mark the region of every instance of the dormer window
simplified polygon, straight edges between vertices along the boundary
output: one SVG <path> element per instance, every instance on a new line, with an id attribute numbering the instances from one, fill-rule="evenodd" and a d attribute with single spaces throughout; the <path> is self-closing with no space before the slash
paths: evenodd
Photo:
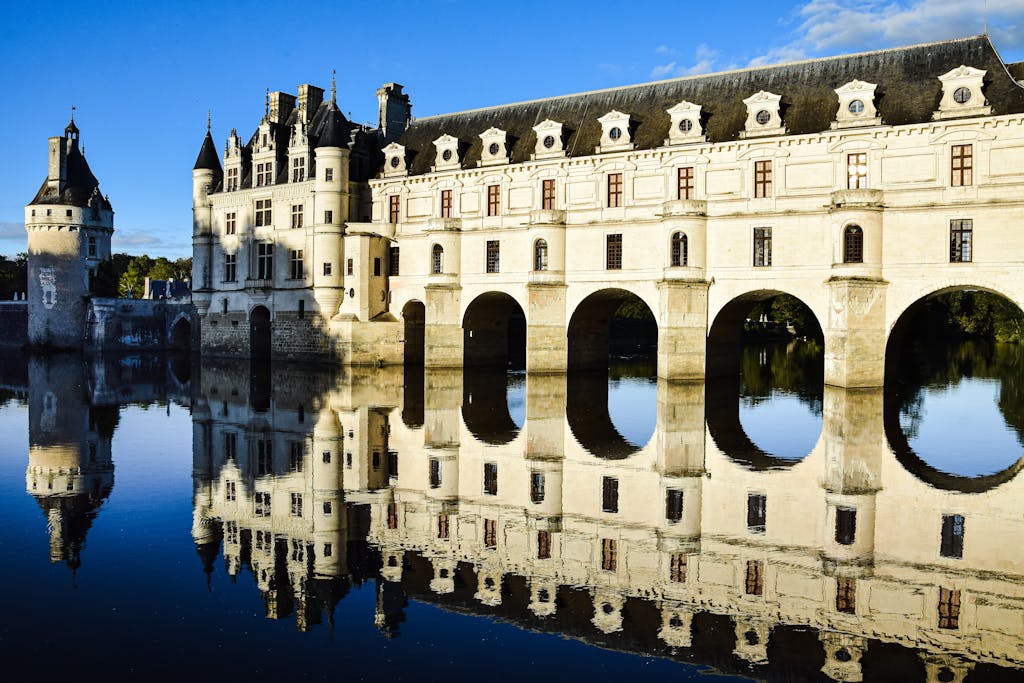
<path id="1" fill-rule="evenodd" d="M 881 119 L 878 115 L 874 104 L 876 84 L 853 80 L 834 90 L 838 99 L 838 105 L 835 121 L 830 125 L 833 129 L 881 125 Z"/>
<path id="2" fill-rule="evenodd" d="M 630 115 L 614 110 L 597 119 L 603 128 L 601 140 L 596 153 L 633 149 L 630 126 L 631 120 Z"/>
<path id="3" fill-rule="evenodd" d="M 225 184 L 225 191 L 229 192 L 239 190 L 239 181 L 240 169 L 237 167 L 230 167 L 226 169 Z"/>
<path id="4" fill-rule="evenodd" d="M 393 142 L 383 148 L 383 152 L 385 157 L 384 177 L 402 176 L 407 175 L 406 156 L 405 147 L 395 142 Z"/>
<path id="5" fill-rule="evenodd" d="M 533 127 L 537 140 L 534 153 L 534 159 L 565 157 L 563 134 L 563 127 L 561 123 L 548 119 Z"/>
<path id="6" fill-rule="evenodd" d="M 459 155 L 459 139 L 453 136 L 446 134 L 434 140 L 434 145 L 436 150 L 435 165 L 435 170 L 457 169 L 461 167 Z"/>
<path id="7" fill-rule="evenodd" d="M 780 135 L 785 134 L 785 130 L 780 111 L 781 96 L 764 91 L 760 91 L 744 100 L 748 113 L 744 131 L 741 131 L 741 137 L 745 138 Z"/>
<path id="8" fill-rule="evenodd" d="M 665 145 L 673 145 L 704 141 L 705 137 L 701 121 L 702 106 L 687 101 L 683 101 L 665 111 L 670 115 L 671 121 Z"/>
<path id="9" fill-rule="evenodd" d="M 483 147 L 480 164 L 483 166 L 508 163 L 509 159 L 508 142 L 507 134 L 505 131 L 492 127 L 480 135 Z"/>
<path id="10" fill-rule="evenodd" d="M 938 77 L 943 86 L 943 95 L 940 101 L 938 111 L 933 113 L 933 119 L 938 120 L 961 117 L 990 115 L 991 111 L 983 92 L 986 71 L 962 65 Z"/>
<path id="11" fill-rule="evenodd" d="M 294 158 L 292 161 L 292 182 L 304 182 L 306 178 L 306 160 L 303 156 L 302 158 Z"/>

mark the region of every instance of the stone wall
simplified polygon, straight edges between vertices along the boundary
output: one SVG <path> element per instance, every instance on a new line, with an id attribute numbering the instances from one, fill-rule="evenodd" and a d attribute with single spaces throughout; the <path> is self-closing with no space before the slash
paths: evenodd
<path id="1" fill-rule="evenodd" d="M 0 302 L 0 346 L 6 346 L 21 347 L 27 345 L 28 335 L 28 305 L 26 301 L 16 302 L 12 301 Z"/>
<path id="2" fill-rule="evenodd" d="M 195 308 L 188 302 L 170 302 L 161 300 L 93 298 L 89 303 L 86 313 L 85 348 L 92 351 L 144 350 L 162 350 L 174 348 L 197 348 L 197 329 Z M 173 327 L 184 319 L 188 326 L 187 345 L 184 339 L 174 340 Z"/>
<path id="3" fill-rule="evenodd" d="M 306 314 L 300 317 L 297 311 L 277 311 L 272 322 L 272 338 L 273 358 L 279 358 L 312 360 L 335 356 L 335 341 L 328 334 L 326 321 L 319 314 Z"/>
<path id="4" fill-rule="evenodd" d="M 227 313 L 219 313 L 209 312 L 202 318 L 201 351 L 203 355 L 226 357 L 247 357 L 249 353 L 249 325 L 245 311 L 234 310 Z"/>

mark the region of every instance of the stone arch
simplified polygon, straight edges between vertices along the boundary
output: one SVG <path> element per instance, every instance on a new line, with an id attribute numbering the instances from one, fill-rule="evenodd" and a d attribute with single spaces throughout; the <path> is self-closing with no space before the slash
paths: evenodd
<path id="1" fill-rule="evenodd" d="M 270 310 L 264 305 L 255 305 L 249 312 L 249 349 L 251 358 L 269 358 L 271 354 L 271 342 L 272 328 Z"/>
<path id="2" fill-rule="evenodd" d="M 567 331 L 568 343 L 568 369 L 573 370 L 607 368 L 611 351 L 612 319 L 619 308 L 624 302 L 634 299 L 640 300 L 654 318 L 654 308 L 642 297 L 624 288 L 604 288 L 590 293 L 577 304 L 570 318 Z M 657 330 L 653 332 L 656 339 Z"/>
<path id="3" fill-rule="evenodd" d="M 180 313 L 171 326 L 168 335 L 168 347 L 174 350 L 183 351 L 187 351 L 191 349 L 192 330 L 191 322 L 186 313 Z"/>
<path id="4" fill-rule="evenodd" d="M 489 366 L 519 369 L 525 368 L 526 348 L 526 318 L 522 305 L 514 298 L 505 292 L 487 291 L 474 298 L 467 307 L 463 316 L 464 350 L 464 367 Z"/>
<path id="5" fill-rule="evenodd" d="M 508 390 L 512 384 L 525 382 L 523 375 L 511 376 L 501 366 L 485 366 L 466 373 L 463 378 L 463 388 L 462 417 L 467 430 L 478 440 L 489 445 L 502 445 L 512 442 L 522 429 L 516 424 L 509 409 Z"/>

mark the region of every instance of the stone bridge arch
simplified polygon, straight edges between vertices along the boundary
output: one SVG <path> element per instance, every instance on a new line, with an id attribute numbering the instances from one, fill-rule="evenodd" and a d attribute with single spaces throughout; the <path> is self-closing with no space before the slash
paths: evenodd
<path id="1" fill-rule="evenodd" d="M 656 292 L 647 292 L 644 287 L 630 288 L 626 285 L 616 286 L 617 282 L 593 287 L 587 294 L 580 296 L 581 292 L 576 292 L 576 302 L 569 317 L 566 333 L 567 337 L 567 368 L 571 371 L 575 370 L 607 368 L 609 363 L 612 319 L 622 303 L 636 298 L 644 304 L 653 317 L 657 325 L 659 321 Z"/>
<path id="2" fill-rule="evenodd" d="M 500 291 L 486 291 L 473 298 L 466 307 L 462 317 L 463 339 L 463 363 L 465 367 L 486 366 L 521 369 L 525 368 L 527 325 L 526 314 L 520 302 L 508 293 Z"/>

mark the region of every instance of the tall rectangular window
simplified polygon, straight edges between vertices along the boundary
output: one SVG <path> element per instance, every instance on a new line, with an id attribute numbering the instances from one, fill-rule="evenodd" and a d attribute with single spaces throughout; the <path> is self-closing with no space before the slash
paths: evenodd
<path id="1" fill-rule="evenodd" d="M 486 243 L 486 273 L 498 273 L 500 266 L 500 242 L 496 240 L 488 240 Z"/>
<path id="2" fill-rule="evenodd" d="M 950 263 L 966 263 L 972 261 L 973 232 L 973 219 L 954 219 L 950 221 Z"/>
<path id="3" fill-rule="evenodd" d="M 237 226 L 237 216 L 236 212 L 229 212 L 225 214 L 225 235 L 232 235 L 236 234 Z"/>
<path id="4" fill-rule="evenodd" d="M 90 257 L 95 257 L 97 253 L 97 242 L 95 237 L 87 237 L 87 255 Z"/>
<path id="5" fill-rule="evenodd" d="M 537 533 L 537 559 L 550 559 L 551 555 L 551 532 L 548 530 L 539 530 Z"/>
<path id="6" fill-rule="evenodd" d="M 300 493 L 291 493 L 290 500 L 291 505 L 290 508 L 290 514 L 294 517 L 303 517 L 303 495 Z"/>
<path id="7" fill-rule="evenodd" d="M 618 479 L 606 476 L 602 478 L 602 510 L 605 512 L 614 513 L 618 513 Z"/>
<path id="8" fill-rule="evenodd" d="M 867 152 L 859 152 L 847 154 L 848 189 L 867 189 Z"/>
<path id="9" fill-rule="evenodd" d="M 442 218 L 452 218 L 452 192 L 449 188 L 441 191 L 441 199 L 440 203 L 441 215 Z"/>
<path id="10" fill-rule="evenodd" d="M 617 270 L 622 269 L 622 233 L 610 234 L 606 236 L 606 269 L 611 270 Z"/>
<path id="11" fill-rule="evenodd" d="M 836 582 L 836 610 L 841 613 L 854 614 L 856 607 L 856 579 L 848 577 L 837 577 Z"/>
<path id="12" fill-rule="evenodd" d="M 334 169 L 329 167 L 325 169 L 324 180 L 328 182 L 332 182 L 334 174 L 333 173 Z"/>
<path id="13" fill-rule="evenodd" d="M 491 185 L 487 187 L 487 216 L 498 216 L 500 213 L 500 185 Z"/>
<path id="14" fill-rule="evenodd" d="M 545 476 L 543 472 L 533 470 L 530 476 L 530 494 L 531 502 L 536 504 L 544 501 L 545 495 Z"/>
<path id="15" fill-rule="evenodd" d="M 623 194 L 623 184 L 622 173 L 610 173 L 607 177 L 607 207 L 618 207 L 622 206 Z"/>
<path id="16" fill-rule="evenodd" d="M 666 519 L 671 522 L 677 522 L 682 519 L 683 509 L 683 491 L 680 489 L 668 489 L 666 493 Z"/>
<path id="17" fill-rule="evenodd" d="M 686 579 L 688 560 L 686 553 L 672 553 L 670 560 L 670 570 L 669 575 L 670 581 L 677 583 L 685 583 Z"/>
<path id="18" fill-rule="evenodd" d="M 272 225 L 272 201 L 269 199 L 255 200 L 255 225 L 258 227 Z"/>
<path id="19" fill-rule="evenodd" d="M 547 210 L 555 210 L 555 179 L 546 179 L 542 181 L 542 209 Z"/>
<path id="20" fill-rule="evenodd" d="M 256 164 L 256 181 L 255 186 L 258 187 L 266 186 L 272 184 L 272 176 L 273 162 L 262 162 Z"/>
<path id="21" fill-rule="evenodd" d="M 389 257 L 389 276 L 399 276 L 400 272 L 400 251 L 398 246 L 390 246 L 388 255 Z"/>
<path id="22" fill-rule="evenodd" d="M 431 458 L 429 461 L 429 487 L 433 489 L 439 488 L 442 482 L 441 475 L 441 464 L 438 458 Z"/>
<path id="23" fill-rule="evenodd" d="M 303 205 L 299 204 L 291 206 L 291 229 L 303 228 Z"/>
<path id="24" fill-rule="evenodd" d="M 389 503 L 387 507 L 387 529 L 398 529 L 398 514 L 397 503 Z"/>
<path id="25" fill-rule="evenodd" d="M 271 494 L 268 492 L 256 492 L 254 495 L 254 515 L 257 517 L 267 517 L 271 516 Z"/>
<path id="26" fill-rule="evenodd" d="M 236 167 L 226 169 L 225 187 L 225 191 L 231 192 L 239 189 L 239 173 L 240 169 Z"/>
<path id="27" fill-rule="evenodd" d="M 760 227 L 754 228 L 753 261 L 754 267 L 764 267 L 771 266 L 772 260 L 772 229 L 769 227 Z"/>
<path id="28" fill-rule="evenodd" d="M 273 466 L 273 441 L 270 439 L 261 438 L 256 440 L 257 450 L 257 474 L 260 476 L 271 475 L 274 473 Z"/>
<path id="29" fill-rule="evenodd" d="M 301 182 L 305 181 L 306 173 L 306 159 L 303 157 L 292 159 L 292 182 Z"/>
<path id="30" fill-rule="evenodd" d="M 382 261 L 380 257 L 375 257 L 373 264 L 373 276 L 377 277 L 381 276 L 382 272 Z"/>
<path id="31" fill-rule="evenodd" d="M 765 533 L 766 525 L 766 496 L 763 494 L 749 493 L 747 500 L 747 524 L 748 530 L 752 533 Z"/>
<path id="32" fill-rule="evenodd" d="M 230 502 L 236 500 L 236 484 L 233 480 L 229 480 L 225 482 L 225 500 Z"/>
<path id="33" fill-rule="evenodd" d="M 959 620 L 961 600 L 961 595 L 960 590 L 954 590 L 940 587 L 938 610 L 938 627 L 942 629 L 959 629 Z"/>
<path id="34" fill-rule="evenodd" d="M 747 564 L 745 582 L 745 593 L 749 595 L 755 595 L 759 596 L 763 594 L 764 577 L 763 562 L 758 560 L 748 560 Z"/>
<path id="35" fill-rule="evenodd" d="M 961 559 L 963 555 L 964 534 L 965 530 L 964 526 L 965 520 L 964 515 L 954 514 L 943 515 L 942 520 L 940 555 L 948 558 Z"/>
<path id="36" fill-rule="evenodd" d="M 257 279 L 273 279 L 273 243 L 259 243 L 257 246 Z"/>
<path id="37" fill-rule="evenodd" d="M 441 540 L 446 540 L 450 538 L 450 530 L 449 515 L 445 514 L 438 515 L 437 532 L 437 538 Z"/>
<path id="38" fill-rule="evenodd" d="M 303 465 L 304 453 L 303 442 L 290 442 L 289 455 L 289 471 L 294 473 L 303 472 Z"/>
<path id="39" fill-rule="evenodd" d="M 233 254 L 225 254 L 224 259 L 224 282 L 235 282 L 237 275 L 237 255 Z"/>
<path id="40" fill-rule="evenodd" d="M 839 507 L 836 511 L 835 530 L 835 541 L 841 545 L 851 545 L 855 542 L 856 532 L 856 508 Z"/>
<path id="41" fill-rule="evenodd" d="M 303 250 L 290 250 L 290 256 L 289 260 L 290 266 L 290 279 L 301 279 L 304 277 L 303 256 Z"/>
<path id="42" fill-rule="evenodd" d="M 496 540 L 497 536 L 496 529 L 496 520 L 490 519 L 484 519 L 484 542 L 486 547 L 491 549 L 496 548 Z"/>
<path id="43" fill-rule="evenodd" d="M 483 475 L 484 475 L 484 493 L 487 495 L 497 495 L 498 483 L 498 468 L 496 463 L 485 463 Z"/>
<path id="44" fill-rule="evenodd" d="M 333 224 L 333 210 L 325 210 L 324 215 L 324 224 Z"/>
<path id="45" fill-rule="evenodd" d="M 350 258 L 346 260 L 346 275 L 353 275 L 354 271 L 354 260 Z"/>
<path id="46" fill-rule="evenodd" d="M 965 145 L 953 145 L 951 149 L 951 185 L 955 187 L 962 186 L 971 186 L 973 183 L 973 145 L 967 144 Z"/>
<path id="47" fill-rule="evenodd" d="M 615 572 L 617 569 L 617 543 L 615 539 L 607 539 L 602 539 L 602 560 L 601 562 L 602 570 Z"/>
<path id="48" fill-rule="evenodd" d="M 237 433 L 233 432 L 226 432 L 224 435 L 224 456 L 226 461 L 231 462 L 235 462 L 237 459 Z"/>
<path id="49" fill-rule="evenodd" d="M 689 200 L 694 198 L 694 167 L 680 167 L 677 172 L 677 199 L 684 200 Z"/>
<path id="50" fill-rule="evenodd" d="M 772 160 L 755 161 L 754 194 L 754 198 L 766 198 L 772 196 Z"/>
<path id="51" fill-rule="evenodd" d="M 389 222 L 394 224 L 399 222 L 400 212 L 400 195 L 389 195 L 388 199 L 389 207 Z"/>

